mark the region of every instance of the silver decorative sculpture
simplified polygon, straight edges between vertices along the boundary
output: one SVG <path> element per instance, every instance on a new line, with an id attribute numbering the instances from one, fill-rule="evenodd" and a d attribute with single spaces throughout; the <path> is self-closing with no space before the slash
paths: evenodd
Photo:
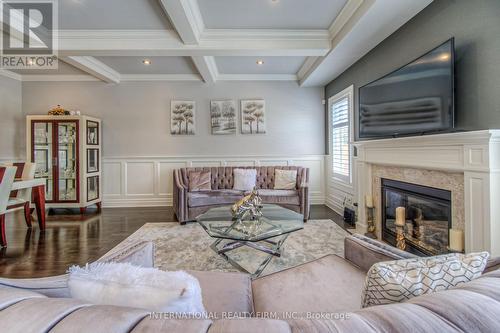
<path id="1" fill-rule="evenodd" d="M 232 215 L 234 220 L 240 220 L 240 221 L 245 219 L 256 220 L 262 217 L 262 200 L 258 193 L 255 187 L 252 192 L 248 195 L 244 197 L 233 205 L 231 208 Z"/>

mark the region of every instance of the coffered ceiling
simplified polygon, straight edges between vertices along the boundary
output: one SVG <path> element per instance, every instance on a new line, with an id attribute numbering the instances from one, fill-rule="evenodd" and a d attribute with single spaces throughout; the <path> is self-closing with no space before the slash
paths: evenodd
<path id="1" fill-rule="evenodd" d="M 60 65 L 58 70 L 34 70 L 14 71 L 0 70 L 0 74 L 27 81 L 67 81 L 92 80 L 118 84 L 123 81 L 169 80 L 174 81 L 203 81 L 209 84 L 230 80 L 274 80 L 295 81 L 304 86 L 321 86 L 333 79 L 429 4 L 432 0 L 193 0 L 59 0 L 59 52 Z"/>

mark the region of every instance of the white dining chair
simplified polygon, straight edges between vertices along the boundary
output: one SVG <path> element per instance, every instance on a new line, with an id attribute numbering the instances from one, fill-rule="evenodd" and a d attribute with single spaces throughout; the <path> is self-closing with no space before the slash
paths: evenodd
<path id="1" fill-rule="evenodd" d="M 7 211 L 7 207 L 9 202 L 9 199 L 16 173 L 17 167 L 11 166 L 1 166 L 0 169 L 0 247 L 6 247 L 7 245 L 6 235 L 5 228 L 5 215 Z"/>
<path id="2" fill-rule="evenodd" d="M 24 211 L 25 221 L 28 228 L 32 228 L 31 221 L 31 212 L 30 208 L 32 193 L 32 189 L 30 186 L 29 188 L 21 189 L 16 191 L 14 197 L 11 193 L 7 207 L 7 212 L 11 212 L 20 208 L 23 207 Z M 15 180 L 29 180 L 34 179 L 35 174 L 36 164 L 29 162 L 23 163 L 14 163 L 10 165 L 17 167 L 16 178 Z"/>

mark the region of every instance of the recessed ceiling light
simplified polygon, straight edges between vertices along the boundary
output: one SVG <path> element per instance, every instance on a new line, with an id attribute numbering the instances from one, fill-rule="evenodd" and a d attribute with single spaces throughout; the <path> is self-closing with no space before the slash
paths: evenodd
<path id="1" fill-rule="evenodd" d="M 144 65 L 150 65 L 152 63 L 151 60 L 147 59 L 144 59 L 143 62 Z"/>
<path id="2" fill-rule="evenodd" d="M 264 61 L 262 60 L 258 60 L 255 62 L 259 65 L 263 65 L 264 63 Z"/>

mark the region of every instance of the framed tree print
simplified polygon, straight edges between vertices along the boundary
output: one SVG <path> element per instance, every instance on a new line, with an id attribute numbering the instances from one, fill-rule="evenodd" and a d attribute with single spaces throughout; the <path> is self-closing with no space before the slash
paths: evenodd
<path id="1" fill-rule="evenodd" d="M 236 104 L 234 100 L 211 100 L 210 105 L 211 127 L 213 135 L 230 134 L 236 134 L 236 129 L 237 125 L 236 120 Z"/>
<path id="2" fill-rule="evenodd" d="M 242 134 L 266 134 L 265 108 L 265 100 L 241 100 L 241 128 Z"/>
<path id="3" fill-rule="evenodd" d="M 170 133 L 173 135 L 195 135 L 195 107 L 196 105 L 194 101 L 187 101 L 171 100 L 171 113 L 170 117 L 171 125 L 171 129 Z"/>

